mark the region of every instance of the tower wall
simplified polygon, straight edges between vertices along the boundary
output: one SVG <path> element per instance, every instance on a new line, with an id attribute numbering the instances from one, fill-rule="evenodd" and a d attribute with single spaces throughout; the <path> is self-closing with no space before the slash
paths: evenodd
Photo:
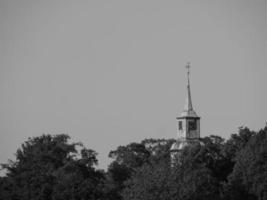
<path id="1" fill-rule="evenodd" d="M 177 124 L 177 134 L 178 138 L 186 138 L 186 136 L 187 124 L 186 119 L 178 119 Z M 181 127 L 179 123 L 182 123 L 182 125 Z"/>
<path id="2" fill-rule="evenodd" d="M 199 139 L 200 137 L 200 118 L 198 117 L 189 117 L 191 118 L 185 117 L 180 117 L 178 118 L 177 119 L 177 133 L 178 139 Z"/>

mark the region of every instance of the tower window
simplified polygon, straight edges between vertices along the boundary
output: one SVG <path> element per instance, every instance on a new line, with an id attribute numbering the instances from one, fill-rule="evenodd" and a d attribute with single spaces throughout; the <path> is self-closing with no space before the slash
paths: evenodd
<path id="1" fill-rule="evenodd" d="M 188 129 L 191 130 L 196 130 L 197 128 L 196 121 L 195 120 L 193 121 L 189 121 L 188 124 Z"/>
<path id="2" fill-rule="evenodd" d="M 178 129 L 180 130 L 184 129 L 182 127 L 182 121 L 179 121 L 178 124 Z"/>

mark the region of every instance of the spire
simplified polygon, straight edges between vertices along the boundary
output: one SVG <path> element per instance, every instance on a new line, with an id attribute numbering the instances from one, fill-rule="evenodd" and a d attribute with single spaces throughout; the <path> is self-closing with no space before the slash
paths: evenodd
<path id="1" fill-rule="evenodd" d="M 187 70 L 187 93 L 186 102 L 184 110 L 189 110 L 187 111 L 192 110 L 193 110 L 191 95 L 190 88 L 190 76 L 189 78 L 190 74 L 190 63 L 188 62 L 186 66 Z"/>
<path id="2" fill-rule="evenodd" d="M 190 85 L 190 66 L 191 68 L 189 61 L 186 66 L 187 70 L 187 94 L 186 101 L 184 109 L 182 113 L 182 117 L 183 116 L 198 117 L 197 116 L 194 110 L 193 109 L 191 96 Z"/>

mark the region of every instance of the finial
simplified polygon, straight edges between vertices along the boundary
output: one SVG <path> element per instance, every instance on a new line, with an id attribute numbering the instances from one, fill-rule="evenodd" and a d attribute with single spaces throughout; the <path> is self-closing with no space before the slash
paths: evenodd
<path id="1" fill-rule="evenodd" d="M 188 75 L 190 73 L 189 68 L 190 70 L 191 65 L 190 67 L 190 62 L 188 62 L 186 66 L 186 67 L 188 71 Z"/>
<path id="2" fill-rule="evenodd" d="M 186 68 L 190 68 L 190 62 L 187 62 Z"/>
<path id="3" fill-rule="evenodd" d="M 188 62 L 186 66 L 184 67 L 186 67 L 188 71 L 187 72 L 188 84 L 189 86 L 189 79 L 190 69 L 191 65 L 190 67 L 190 62 Z"/>

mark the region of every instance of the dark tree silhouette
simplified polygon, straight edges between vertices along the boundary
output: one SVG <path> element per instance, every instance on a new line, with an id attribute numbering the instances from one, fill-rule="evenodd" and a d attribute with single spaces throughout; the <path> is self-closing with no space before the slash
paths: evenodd
<path id="1" fill-rule="evenodd" d="M 137 171 L 138 169 L 147 164 L 151 165 L 155 165 L 159 162 L 165 162 L 170 164 L 169 159 L 170 159 L 169 152 L 170 147 L 174 140 L 156 139 L 146 139 L 139 143 L 132 143 L 128 145 L 124 146 L 119 146 L 115 151 L 111 151 L 109 155 L 114 161 L 109 165 L 107 173 L 107 187 L 108 193 L 111 199 L 117 200 L 122 199 L 121 193 L 125 186 L 125 182 L 131 178 Z"/>
<path id="2" fill-rule="evenodd" d="M 211 200 L 215 199 L 222 200 L 267 200 L 267 195 L 267 126 L 257 133 L 241 126 L 238 133 L 233 135 L 226 141 L 221 137 L 213 135 L 201 139 L 201 143 L 193 143 L 185 147 L 179 154 L 179 162 L 171 166 L 170 155 L 170 148 L 174 140 L 156 139 L 146 139 L 138 143 L 131 143 L 125 146 L 121 146 L 110 152 L 109 157 L 113 159 L 106 172 L 96 169 L 97 161 L 96 152 L 86 148 L 80 143 L 70 143 L 68 135 L 43 135 L 39 137 L 30 138 L 16 151 L 16 160 L 1 165 L 7 172 L 5 177 L 0 177 L 0 200 L 123 200 Z"/>
<path id="3" fill-rule="evenodd" d="M 244 199 L 254 200 L 253 199 L 263 200 L 267 200 L 267 126 L 261 130 L 257 133 L 251 133 L 249 139 L 242 147 L 234 159 L 236 163 L 232 173 L 229 177 L 229 182 L 227 186 L 227 193 L 228 199 L 236 199 L 237 197 L 241 197 Z"/>
<path id="4" fill-rule="evenodd" d="M 95 170 L 94 166 L 97 162 L 96 153 L 92 150 L 84 148 L 81 143 L 68 143 L 69 136 L 63 134 L 54 136 L 48 135 L 43 135 L 39 137 L 31 138 L 23 144 L 17 151 L 15 161 L 11 161 L 7 164 L 3 164 L 2 167 L 7 170 L 7 175 L 0 187 L 1 191 L 0 196 L 3 199 L 35 200 L 64 199 L 98 199 L 103 194 L 100 191 L 100 186 L 103 181 L 103 173 L 99 171 Z M 78 147 L 82 148 L 79 154 L 76 148 Z"/>

